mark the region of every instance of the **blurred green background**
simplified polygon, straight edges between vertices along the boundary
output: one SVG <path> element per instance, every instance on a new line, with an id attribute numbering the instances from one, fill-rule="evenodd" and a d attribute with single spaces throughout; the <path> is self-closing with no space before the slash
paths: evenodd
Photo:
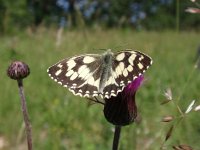
<path id="1" fill-rule="evenodd" d="M 33 21 L 34 15 L 29 13 L 27 7 L 30 1 L 21 0 L 15 3 L 7 1 L 1 0 L 0 9 L 6 15 L 1 15 L 0 58 L 0 149 L 5 150 L 15 149 L 19 150 L 23 150 L 27 149 L 26 140 L 20 103 L 17 84 L 15 80 L 10 80 L 6 73 L 7 68 L 13 60 L 20 60 L 26 62 L 29 66 L 31 71 L 30 75 L 24 81 L 25 94 L 27 99 L 27 105 L 32 126 L 33 136 L 33 147 L 37 150 L 103 150 L 111 149 L 113 136 L 114 126 L 107 122 L 103 114 L 103 108 L 100 104 L 89 105 L 88 100 L 80 97 L 75 96 L 65 88 L 60 86 L 48 77 L 47 68 L 62 59 L 71 56 L 87 53 L 103 53 L 105 49 L 111 48 L 115 52 L 128 48 L 139 50 L 151 56 L 154 62 L 150 68 L 145 74 L 145 82 L 137 93 L 136 100 L 138 111 L 139 121 L 123 128 L 122 130 L 119 150 L 152 150 L 159 149 L 165 140 L 166 134 L 172 124 L 177 122 L 165 123 L 161 122 L 162 116 L 171 115 L 176 117 L 180 116 L 176 106 L 173 102 L 163 105 L 159 105 L 165 99 L 164 92 L 167 88 L 171 88 L 174 101 L 184 112 L 192 100 L 196 99 L 196 105 L 200 104 L 199 99 L 200 80 L 199 69 L 194 67 L 199 56 L 197 49 L 200 43 L 199 28 L 199 14 L 191 14 L 184 12 L 185 8 L 196 5 L 190 1 L 172 1 L 168 4 L 161 5 L 160 1 L 149 1 L 145 4 L 142 0 L 142 10 L 147 15 L 143 20 L 137 20 L 135 24 L 131 22 L 131 15 L 120 6 L 126 7 L 130 2 L 135 3 L 141 3 L 137 1 L 112 2 L 117 9 L 109 7 L 112 11 L 108 13 L 108 16 L 115 14 L 118 21 L 105 22 L 98 22 L 98 17 L 92 17 L 87 20 L 79 9 L 68 12 L 64 12 L 65 19 L 64 23 L 59 19 L 51 19 L 54 17 L 53 13 L 62 18 L 63 12 L 56 14 L 58 10 L 53 8 L 54 5 L 47 5 L 49 1 L 36 1 L 34 2 L 45 3 L 52 12 L 45 14 L 41 22 L 37 24 Z M 172 148 L 173 145 L 185 144 L 192 146 L 195 150 L 200 150 L 200 145 L 199 141 L 200 137 L 199 112 L 192 111 L 186 115 L 182 121 L 176 126 L 170 138 L 164 145 L 167 150 Z M 158 10 L 154 15 L 149 15 L 148 11 L 153 4 L 157 6 Z M 74 25 L 72 17 L 74 12 L 76 13 L 75 17 L 77 21 Z M 89 0 L 88 5 L 93 2 Z M 86 6 L 85 10 L 90 9 Z M 128 14 L 123 16 L 119 14 Z M 70 25 L 66 22 L 71 22 Z"/>

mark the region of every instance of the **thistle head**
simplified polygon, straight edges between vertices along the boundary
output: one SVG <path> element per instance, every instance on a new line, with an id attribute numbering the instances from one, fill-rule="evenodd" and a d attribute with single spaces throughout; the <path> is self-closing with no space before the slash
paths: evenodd
<path id="1" fill-rule="evenodd" d="M 105 118 L 110 122 L 115 125 L 118 125 L 123 126 L 132 123 L 137 116 L 137 107 L 135 101 L 135 96 L 136 92 L 140 86 L 144 78 L 143 76 L 140 76 L 137 78 L 125 87 L 122 92 L 118 93 L 119 94 L 115 97 L 111 97 L 110 99 L 106 99 L 105 101 L 104 112 Z"/>

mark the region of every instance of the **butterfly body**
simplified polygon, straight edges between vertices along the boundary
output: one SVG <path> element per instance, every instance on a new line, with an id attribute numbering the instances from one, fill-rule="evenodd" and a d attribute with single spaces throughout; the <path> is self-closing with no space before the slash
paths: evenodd
<path id="1" fill-rule="evenodd" d="M 102 61 L 100 62 L 102 62 L 100 66 L 101 66 L 101 69 L 99 70 L 100 76 L 100 82 L 98 90 L 100 94 L 101 93 L 102 93 L 105 86 L 105 83 L 108 79 L 111 74 L 111 70 L 110 69 L 112 66 L 113 58 L 113 54 L 110 49 L 108 50 L 102 55 L 101 59 Z"/>
<path id="2" fill-rule="evenodd" d="M 95 54 L 89 54 L 77 56 L 69 58 L 62 60 L 49 68 L 47 71 L 50 77 L 57 82 L 63 86 L 68 88 L 72 92 L 77 95 L 84 97 L 93 97 L 100 96 L 103 98 L 110 98 L 111 96 L 115 96 L 120 92 L 121 92 L 126 85 L 145 72 L 152 63 L 152 59 L 148 56 L 140 52 L 131 50 L 126 50 L 115 53 L 113 53 L 110 49 L 101 55 Z"/>

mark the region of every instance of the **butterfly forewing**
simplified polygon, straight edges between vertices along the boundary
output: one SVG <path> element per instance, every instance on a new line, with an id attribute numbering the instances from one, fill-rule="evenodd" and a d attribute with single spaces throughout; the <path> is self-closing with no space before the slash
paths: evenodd
<path id="1" fill-rule="evenodd" d="M 119 52 L 115 54 L 109 51 L 105 53 L 101 56 L 101 55 L 90 54 L 77 56 L 67 59 L 65 59 L 52 66 L 48 70 L 49 76 L 57 82 L 63 86 L 68 88 L 72 92 L 76 95 L 79 95 L 85 97 L 91 97 L 100 96 L 107 99 L 113 96 L 117 96 L 118 93 L 122 91 L 125 86 L 139 76 L 145 72 L 152 63 L 152 59 L 146 55 L 138 51 L 129 50 L 125 50 Z M 104 57 L 105 58 L 109 58 L 108 60 L 112 62 L 108 64 L 104 61 Z"/>
<path id="2" fill-rule="evenodd" d="M 49 66 L 48 72 L 50 77 L 57 82 L 63 86 L 69 88 L 70 91 L 77 95 L 89 97 L 94 94 L 97 96 L 98 90 L 98 84 L 99 77 L 97 76 L 99 71 L 100 63 L 100 56 L 98 55 L 93 55 L 87 54 L 89 55 L 83 55 L 66 59 L 65 59 L 50 67 Z"/>

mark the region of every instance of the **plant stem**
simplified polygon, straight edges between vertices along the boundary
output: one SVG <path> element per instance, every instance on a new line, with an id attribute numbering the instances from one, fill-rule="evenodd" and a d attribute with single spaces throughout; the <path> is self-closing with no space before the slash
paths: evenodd
<path id="1" fill-rule="evenodd" d="M 26 130 L 27 142 L 28 146 L 28 150 L 32 150 L 32 136 L 31 125 L 29 120 L 28 113 L 26 105 L 26 101 L 23 88 L 23 83 L 21 79 L 20 79 L 16 81 L 18 81 L 18 84 L 19 90 L 21 101 L 21 105 L 24 121 Z"/>
<path id="2" fill-rule="evenodd" d="M 179 32 L 180 20 L 180 1 L 178 0 L 176 0 L 176 28 L 177 34 Z"/>
<path id="3" fill-rule="evenodd" d="M 118 150 L 119 140 L 120 138 L 121 126 L 117 126 L 116 124 L 115 129 L 115 130 L 113 142 L 113 146 L 112 150 Z"/>

